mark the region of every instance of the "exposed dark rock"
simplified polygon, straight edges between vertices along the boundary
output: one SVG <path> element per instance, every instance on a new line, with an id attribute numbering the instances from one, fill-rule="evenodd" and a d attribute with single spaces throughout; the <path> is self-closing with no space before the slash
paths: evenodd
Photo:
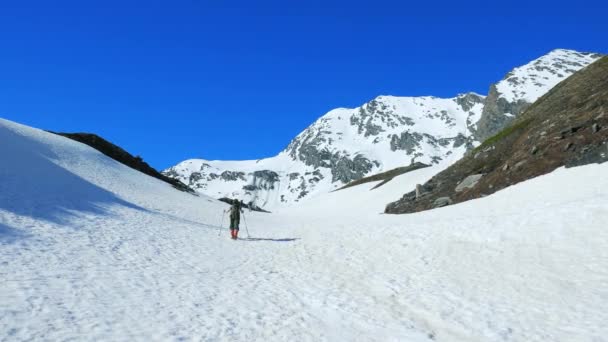
<path id="1" fill-rule="evenodd" d="M 376 136 L 385 130 L 382 127 L 374 123 L 374 118 L 379 118 L 383 121 L 387 120 L 387 116 L 391 113 L 387 106 L 374 99 L 360 108 L 358 113 L 351 116 L 350 121 L 351 125 L 356 126 L 359 134 L 363 134 L 365 137 L 372 136 Z"/>
<path id="2" fill-rule="evenodd" d="M 562 137 L 566 137 L 576 133 L 584 126 L 578 125 L 577 126 L 573 126 L 568 128 L 569 129 L 563 130 L 559 133 Z"/>
<path id="3" fill-rule="evenodd" d="M 465 112 L 468 112 L 476 105 L 484 102 L 484 97 L 481 96 L 474 93 L 467 93 L 456 97 L 455 101 L 456 101 L 458 105 L 460 105 Z"/>
<path id="4" fill-rule="evenodd" d="M 472 148 L 472 143 L 471 139 L 467 137 L 462 134 L 460 134 L 453 138 L 453 147 L 456 148 L 457 148 L 465 144 L 467 144 L 467 149 Z"/>
<path id="5" fill-rule="evenodd" d="M 279 176 L 276 172 L 269 170 L 261 170 L 253 172 L 253 186 L 258 190 L 271 190 L 275 189 L 275 185 L 279 180 Z"/>
<path id="6" fill-rule="evenodd" d="M 266 182 L 270 183 L 274 183 L 279 181 L 279 176 L 276 172 L 269 170 L 262 170 L 258 171 L 255 171 L 253 174 L 255 179 L 260 179 Z"/>
<path id="7" fill-rule="evenodd" d="M 220 178 L 225 181 L 235 181 L 240 180 L 244 181 L 246 180 L 244 172 L 230 171 L 225 171 L 221 173 Z"/>
<path id="8" fill-rule="evenodd" d="M 373 169 L 374 165 L 368 158 L 361 155 L 356 155 L 353 159 L 345 158 L 339 158 L 332 162 L 331 172 L 332 174 L 332 182 L 340 181 L 344 183 L 347 183 L 353 180 L 359 179 L 363 177 Z"/>
<path id="9" fill-rule="evenodd" d="M 596 145 L 589 146 L 585 149 L 581 151 L 581 154 L 577 155 L 572 159 L 567 161 L 566 167 L 572 167 L 585 165 L 595 163 L 602 163 L 608 161 L 608 144 L 605 140 L 603 143 Z"/>
<path id="10" fill-rule="evenodd" d="M 192 185 L 197 182 L 201 179 L 203 178 L 200 172 L 194 172 L 190 175 L 189 180 L 189 185 Z"/>
<path id="11" fill-rule="evenodd" d="M 415 132 L 412 133 L 408 131 L 404 132 L 399 135 L 392 135 L 391 137 L 390 146 L 392 151 L 401 150 L 405 150 L 409 154 L 413 153 L 417 147 L 420 147 L 420 142 L 423 138 L 422 134 Z"/>

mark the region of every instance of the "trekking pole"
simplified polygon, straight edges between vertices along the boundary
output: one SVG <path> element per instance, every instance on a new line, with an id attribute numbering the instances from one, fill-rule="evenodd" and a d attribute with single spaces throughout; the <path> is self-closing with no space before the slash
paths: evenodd
<path id="1" fill-rule="evenodd" d="M 219 227 L 220 227 L 219 231 L 218 232 L 218 237 L 220 236 L 223 229 L 222 224 L 223 226 L 223 218 L 225 214 L 225 211 L 223 211 L 222 216 Z"/>
<path id="2" fill-rule="evenodd" d="M 247 222 L 246 217 L 243 211 L 243 216 L 245 225 L 248 238 L 250 238 L 250 234 L 249 234 Z"/>

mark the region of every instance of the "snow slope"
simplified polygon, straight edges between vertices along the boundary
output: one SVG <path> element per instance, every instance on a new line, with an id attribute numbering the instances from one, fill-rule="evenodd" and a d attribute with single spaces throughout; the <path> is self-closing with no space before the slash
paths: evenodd
<path id="1" fill-rule="evenodd" d="M 481 199 L 432 211 L 402 216 L 380 215 L 363 200 L 367 196 L 392 197 L 428 177 L 426 168 L 404 175 L 371 192 L 371 184 L 319 196 L 320 207 L 309 204 L 272 214 L 245 213 L 246 227 L 240 235 L 253 237 L 234 242 L 218 227 L 224 205 L 208 198 L 192 196 L 172 189 L 169 185 L 120 165 L 87 146 L 41 131 L 0 119 L 0 285 L 0 340 L 130 340 L 389 341 L 603 341 L 608 334 L 606 307 L 608 303 L 608 233 L 604 227 L 608 217 L 608 164 L 561 169 Z"/>

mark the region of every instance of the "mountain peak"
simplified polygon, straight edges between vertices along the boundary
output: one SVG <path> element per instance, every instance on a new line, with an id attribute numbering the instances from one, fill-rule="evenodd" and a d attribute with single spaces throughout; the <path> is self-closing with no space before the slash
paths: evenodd
<path id="1" fill-rule="evenodd" d="M 564 49 L 556 49 L 522 66 L 516 68 L 509 72 L 503 80 L 496 84 L 496 88 L 502 98 L 509 102 L 516 102 L 520 100 L 530 103 L 534 102 L 541 96 L 561 81 L 601 57 L 599 54 L 582 52 Z"/>

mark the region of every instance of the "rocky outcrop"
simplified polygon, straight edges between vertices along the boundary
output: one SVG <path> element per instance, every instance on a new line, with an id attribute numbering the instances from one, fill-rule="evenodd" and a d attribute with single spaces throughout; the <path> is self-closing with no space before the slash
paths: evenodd
<path id="1" fill-rule="evenodd" d="M 232 171 L 225 171 L 220 174 L 219 178 L 220 178 L 225 181 L 228 181 L 245 180 L 245 174 L 244 172 Z M 209 175 L 213 178 L 214 174 Z"/>
<path id="2" fill-rule="evenodd" d="M 403 150 L 408 154 L 413 154 L 416 148 L 420 147 L 420 143 L 423 139 L 423 135 L 419 133 L 406 131 L 401 133 L 400 135 L 392 134 L 390 142 L 390 147 L 392 151 Z"/>
<path id="3" fill-rule="evenodd" d="M 484 102 L 485 101 L 485 97 L 481 95 L 474 93 L 469 92 L 471 93 L 466 93 L 459 96 L 455 98 L 455 102 L 466 112 L 470 112 L 475 109 L 473 108 L 477 105 Z"/>
<path id="4" fill-rule="evenodd" d="M 496 88 L 496 84 L 490 87 L 489 93 L 484 103 L 484 108 L 480 119 L 477 124 L 475 132 L 475 137 L 478 141 L 482 141 L 494 135 L 515 120 L 516 117 L 532 104 L 520 99 L 514 102 L 510 102 L 500 96 Z"/>
<path id="5" fill-rule="evenodd" d="M 364 156 L 360 155 L 357 155 L 353 158 L 341 157 L 333 159 L 330 167 L 332 176 L 332 182 L 338 182 L 347 183 L 353 180 L 361 178 L 371 171 L 375 164 Z"/>
<path id="6" fill-rule="evenodd" d="M 536 102 L 509 126 L 490 138 L 466 156 L 442 172 L 436 175 L 423 185 L 425 195 L 417 199 L 414 189 L 398 200 L 387 205 L 386 212 L 395 214 L 415 212 L 434 208 L 438 199 L 448 197 L 455 203 L 485 196 L 512 185 L 552 171 L 561 166 L 575 166 L 608 161 L 608 130 L 602 127 L 608 127 L 608 57 L 603 57 L 598 61 L 583 69 L 559 84 Z"/>
<path id="7" fill-rule="evenodd" d="M 467 177 L 461 182 L 456 186 L 455 190 L 456 192 L 460 192 L 467 189 L 473 188 L 479 181 L 483 176 L 483 174 L 474 174 L 476 175 L 471 175 Z"/>
<path id="8" fill-rule="evenodd" d="M 261 170 L 253 172 L 253 183 L 256 187 L 258 189 L 271 190 L 275 188 L 275 184 L 279 181 L 279 176 L 276 172 L 269 170 Z"/>

